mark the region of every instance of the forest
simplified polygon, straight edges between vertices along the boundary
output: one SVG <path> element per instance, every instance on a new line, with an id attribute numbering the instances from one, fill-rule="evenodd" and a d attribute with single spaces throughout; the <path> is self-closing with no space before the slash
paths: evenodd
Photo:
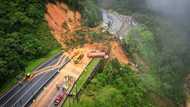
<path id="1" fill-rule="evenodd" d="M 23 0 L 1 0 L 0 7 L 0 27 L 1 25 L 0 32 L 0 83 L 3 83 L 8 82 L 10 78 L 15 78 L 17 75 L 25 72 L 25 69 L 28 65 L 29 61 L 31 61 L 35 59 L 37 59 L 46 55 L 51 51 L 58 47 L 60 47 L 59 46 L 52 36 L 47 25 L 47 24 L 44 19 L 45 5 L 45 1 L 39 1 L 31 0 L 27 1 Z"/>
<path id="2" fill-rule="evenodd" d="M 64 0 L 64 4 L 65 3 L 70 6 L 71 9 L 75 10 L 79 10 L 83 18 L 83 22 L 82 20 L 83 25 L 90 27 L 94 27 L 98 25 L 102 19 L 101 16 L 100 7 L 96 4 L 98 3 L 97 0 Z M 53 0 L 54 2 L 58 0 Z M 61 3 L 61 0 L 60 1 Z"/>
<path id="3" fill-rule="evenodd" d="M 128 66 L 120 64 L 116 59 L 106 62 L 105 66 L 99 70 L 95 76 L 89 83 L 85 85 L 80 93 L 79 101 L 77 102 L 76 98 L 72 99 L 73 98 L 69 99 L 71 103 L 67 103 L 62 106 L 71 107 L 111 107 L 137 107 L 141 106 L 146 107 L 154 107 L 154 103 L 152 99 L 147 95 L 147 91 L 149 91 L 145 89 L 145 85 L 142 81 L 141 83 L 140 75 L 136 75 L 133 70 L 131 70 Z"/>
<path id="4" fill-rule="evenodd" d="M 84 26 L 93 27 L 99 25 L 102 20 L 101 13 L 101 8 L 111 9 L 121 14 L 133 16 L 134 19 L 138 22 L 138 26 L 131 29 L 122 42 L 126 51 L 133 62 L 138 65 L 139 72 L 138 73 L 130 69 L 129 66 L 120 64 L 117 60 L 113 59 L 105 62 L 105 66 L 100 69 L 90 83 L 85 85 L 80 94 L 80 99 L 78 103 L 73 103 L 71 107 L 159 107 L 159 102 L 155 101 L 158 97 L 170 104 L 164 104 L 167 106 L 172 106 L 176 107 L 184 105 L 185 99 L 184 84 L 186 76 L 190 73 L 190 44 L 189 39 L 190 27 L 188 11 L 189 7 L 184 12 L 184 16 L 180 14 L 175 14 L 175 12 L 165 11 L 156 8 L 152 5 L 150 6 L 152 0 L 63 0 L 73 10 L 79 10 L 83 18 L 82 22 Z M 26 72 L 26 68 L 32 60 L 38 59 L 47 55 L 54 50 L 61 47 L 53 37 L 44 18 L 45 8 L 46 1 L 27 0 L 0 0 L 0 55 L 0 83 L 5 84 L 10 81 L 11 78 L 17 78 L 19 74 L 23 74 Z M 62 0 L 49 0 L 49 2 L 62 1 Z M 181 17 L 173 17 L 176 15 L 181 15 Z M 169 7 L 174 4 L 168 4 Z M 0 85 L 0 89 L 4 86 Z"/>
<path id="5" fill-rule="evenodd" d="M 124 40 L 127 45 L 127 50 L 130 54 L 134 61 L 139 65 L 139 69 L 145 73 L 140 74 L 142 79 L 146 84 L 148 89 L 153 91 L 159 95 L 170 99 L 174 102 L 174 104 L 178 106 L 184 103 L 185 99 L 184 90 L 184 81 L 186 77 L 189 73 L 190 44 L 189 43 L 190 38 L 188 36 L 190 32 L 188 28 L 190 26 L 188 18 L 190 18 L 188 12 L 188 6 L 190 3 L 186 0 L 181 1 L 183 2 L 172 1 L 170 0 L 162 1 L 161 0 L 162 4 L 166 4 L 166 7 L 159 8 L 158 6 L 154 8 L 154 5 L 158 5 L 156 1 L 154 0 L 104 0 L 101 5 L 108 9 L 112 9 L 122 14 L 128 15 L 132 15 L 139 24 L 139 25 L 131 30 Z M 175 8 L 174 5 L 180 6 L 176 9 L 183 9 L 181 13 L 177 11 L 170 10 Z M 168 10 L 164 9 L 168 7 L 170 8 Z M 150 6 L 151 2 L 153 4 Z"/>
<path id="6" fill-rule="evenodd" d="M 0 87 L 1 88 L 10 80 L 7 78 L 15 78 L 21 79 L 23 74 L 26 72 L 26 69 L 32 61 L 44 57 L 52 51 L 56 51 L 60 46 L 56 40 L 53 37 L 44 18 L 45 10 L 45 6 L 47 2 L 54 2 L 59 0 L 39 1 L 31 0 L 27 1 L 21 0 L 14 1 L 6 0 L 8 1 L 1 0 L 0 9 L 0 27 L 1 25 L 0 32 L 0 83 L 4 83 Z M 91 0 L 85 0 L 80 2 L 73 0 L 66 0 L 65 3 L 67 3 L 72 9 L 79 10 L 83 13 L 83 19 L 84 25 L 90 26 L 94 26 L 98 24 L 101 19 L 100 12 L 97 5 L 95 1 Z"/>
<path id="7" fill-rule="evenodd" d="M 109 96 L 113 93 L 120 93 L 119 89 L 113 89 L 119 87 L 111 83 L 108 87 L 100 86 L 99 88 L 99 84 L 110 84 L 104 81 L 115 81 L 119 78 L 118 84 L 125 82 L 126 85 L 128 82 L 120 78 L 120 76 L 114 75 L 117 78 L 110 78 L 110 80 L 105 79 L 108 74 L 104 74 L 108 68 L 110 73 L 117 72 L 117 70 L 113 70 L 117 64 L 112 64 L 108 63 L 104 69 L 100 70 L 100 74 L 98 73 L 89 85 L 82 92 L 79 103 L 72 106 L 86 106 L 91 107 L 92 105 L 97 106 L 112 106 L 115 102 L 119 106 L 139 107 L 140 106 L 146 107 L 150 106 L 157 107 L 164 105 L 159 105 L 160 101 L 153 101 L 150 99 L 159 98 L 164 102 L 166 107 L 171 106 L 183 106 L 186 99 L 184 85 L 186 76 L 189 74 L 190 48 L 189 40 L 188 34 L 190 33 L 188 28 L 190 26 L 188 18 L 189 16 L 185 15 L 178 18 L 176 12 L 170 13 L 172 14 L 176 14 L 176 18 L 167 14 L 164 12 L 156 11 L 152 8 L 148 6 L 150 1 L 146 0 L 105 0 L 101 1 L 99 0 L 98 2 L 101 7 L 114 10 L 124 15 L 129 15 L 133 16 L 138 23 L 138 26 L 132 28 L 129 33 L 123 41 L 123 44 L 126 45 L 125 49 L 129 54 L 132 59 L 138 66 L 140 73 L 131 74 L 136 76 L 141 81 L 133 86 L 129 86 L 125 91 L 135 88 L 129 93 L 136 93 L 140 97 L 134 96 L 136 97 L 130 98 L 135 95 L 128 96 L 122 93 L 119 99 L 125 99 L 124 102 L 117 102 L 117 99 L 110 99 L 106 97 L 101 96 L 101 93 L 104 92 L 104 88 L 110 88 Z M 96 79 L 105 77 L 103 82 Z M 99 93 L 103 101 L 95 96 L 97 95 L 98 97 Z M 127 75 L 123 77 L 130 78 L 131 75 Z M 132 79 L 130 82 L 135 82 L 137 81 Z M 188 14 L 188 9 L 185 10 L 186 14 Z M 148 96 L 147 99 L 143 97 L 141 96 Z M 138 90 L 137 86 L 138 87 L 143 90 Z M 168 6 L 172 6 L 172 3 L 168 5 Z M 146 103 L 142 105 L 142 101 Z M 125 67 L 126 73 L 128 70 Z M 104 103 L 106 102 L 113 102 L 111 103 Z M 87 103 L 87 101 L 90 102 L 92 103 Z M 112 68 L 106 67 L 108 66 Z M 141 84 L 140 86 L 137 84 Z"/>

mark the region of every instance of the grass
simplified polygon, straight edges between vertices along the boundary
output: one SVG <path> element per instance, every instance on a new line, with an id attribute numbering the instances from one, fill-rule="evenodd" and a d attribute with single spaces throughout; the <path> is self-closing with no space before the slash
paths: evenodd
<path id="1" fill-rule="evenodd" d="M 26 70 L 26 73 L 31 73 L 33 70 L 34 69 L 39 65 L 50 59 L 50 58 L 56 54 L 61 51 L 61 48 L 57 48 L 55 49 L 48 53 L 49 54 L 44 57 L 34 60 L 29 62 L 28 65 L 25 70 Z"/>
<path id="2" fill-rule="evenodd" d="M 78 92 L 82 87 L 87 80 L 91 74 L 94 68 L 100 61 L 100 59 L 93 59 L 90 63 L 86 68 L 82 74 L 81 75 L 81 76 L 78 81 L 77 81 L 75 86 L 71 92 L 73 95 L 77 95 L 75 94 L 78 93 Z M 77 91 L 76 93 L 76 89 L 77 87 Z"/>
<path id="3" fill-rule="evenodd" d="M 90 63 L 86 68 L 82 74 L 81 75 L 81 76 L 77 82 L 75 86 L 72 90 L 71 93 L 74 95 L 76 95 L 77 92 L 78 94 L 79 90 L 79 88 L 80 90 L 85 83 L 91 74 L 95 66 L 99 63 L 101 59 L 93 59 Z M 66 101 L 62 106 L 63 107 L 64 104 L 64 107 L 70 107 L 72 101 L 73 104 L 75 102 L 70 100 L 74 100 L 73 99 L 68 97 Z M 76 93 L 76 87 L 77 85 L 77 89 L 78 89 Z"/>
<path id="4" fill-rule="evenodd" d="M 43 63 L 52 57 L 56 54 L 61 51 L 61 48 L 57 48 L 55 49 L 50 52 L 44 57 L 34 60 L 33 60 L 29 62 L 27 67 L 26 68 L 26 72 L 28 73 L 32 72 L 33 69 L 42 63 Z M 17 79 L 15 78 L 11 78 L 13 79 L 9 79 L 9 81 L 1 84 L 0 89 L 0 95 L 2 95 L 2 94 L 7 92 L 9 90 L 17 83 Z"/>
<path id="5" fill-rule="evenodd" d="M 15 78 L 11 79 L 8 79 L 10 80 L 6 83 L 2 83 L 0 87 L 0 95 L 4 95 L 2 94 L 6 92 L 13 87 L 17 82 L 17 79 Z"/>

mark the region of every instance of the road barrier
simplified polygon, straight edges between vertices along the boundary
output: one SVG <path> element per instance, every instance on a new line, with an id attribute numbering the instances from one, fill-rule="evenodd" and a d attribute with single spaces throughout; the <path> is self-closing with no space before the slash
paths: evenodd
<path id="1" fill-rule="evenodd" d="M 88 81 L 88 79 L 89 81 L 100 67 L 101 66 L 102 58 L 100 58 L 100 62 L 95 66 L 94 67 L 92 70 L 91 74 L 88 78 L 86 82 L 84 83 L 85 85 Z M 71 89 L 69 91 L 68 89 L 68 94 L 65 99 L 62 99 L 64 100 L 60 103 L 63 104 L 66 102 L 66 101 L 68 97 L 68 95 L 73 95 L 71 93 L 77 83 L 77 82 L 83 74 L 83 72 L 79 77 L 74 83 Z M 76 93 L 76 97 L 79 92 L 80 92 L 81 88 L 80 90 L 79 88 L 78 93 Z M 87 68 L 90 63 L 86 66 Z M 61 105 L 58 106 L 61 107 Z"/>
<path id="2" fill-rule="evenodd" d="M 13 94 L 16 92 L 17 92 L 17 90 L 22 88 L 24 87 L 20 84 L 18 83 L 12 87 L 9 91 L 4 94 L 5 95 L 0 96 L 0 106 L 4 104 L 6 101 L 7 103 L 7 101 L 12 95 Z M 33 69 L 33 71 L 37 71 L 37 70 L 41 69 L 51 63 L 52 63 L 52 60 L 57 58 L 61 56 L 63 53 L 63 51 L 60 52 L 54 56 L 54 57 L 45 62 L 46 63 L 41 64 Z"/>
<path id="3" fill-rule="evenodd" d="M 27 105 L 38 93 L 38 91 L 39 93 L 41 89 L 51 80 L 52 80 L 55 75 L 57 75 L 58 71 L 59 70 L 54 70 L 56 71 L 53 71 L 47 74 L 48 76 L 48 78 L 45 77 L 40 80 L 39 83 L 32 87 L 31 87 L 30 91 L 29 89 L 28 91 L 24 96 L 20 97 L 20 100 L 19 100 L 12 106 L 17 107 L 23 107 Z"/>
<path id="4" fill-rule="evenodd" d="M 23 84 L 18 84 L 13 87 L 10 91 L 0 98 L 0 107 L 23 107 L 29 105 L 34 98 L 41 92 L 42 88 L 50 82 L 58 73 L 60 69 L 64 67 L 71 59 L 67 57 L 63 56 L 65 57 L 61 57 L 60 61 L 58 61 L 59 63 L 55 69 L 49 69 L 50 72 L 46 72 L 43 74 L 38 76 L 30 81 L 31 86 L 26 84 L 28 84 L 28 82 L 23 82 Z M 52 58 L 51 59 L 51 60 L 55 58 L 59 58 L 62 53 L 61 53 Z M 49 64 L 53 62 L 52 60 L 50 63 L 46 63 L 44 64 Z"/>
<path id="5" fill-rule="evenodd" d="M 60 69 L 61 68 L 57 68 L 56 70 L 51 72 L 46 75 L 48 75 L 48 79 L 47 77 L 42 78 L 39 82 L 41 82 L 37 84 L 32 87 L 28 90 L 26 94 L 25 94 L 21 97 L 20 98 L 13 106 L 14 107 L 22 107 L 26 106 L 35 98 L 45 85 L 47 85 L 58 73 Z M 67 64 L 70 60 L 68 59 L 66 59 L 64 63 L 63 62 L 62 67 Z"/>
<path id="6" fill-rule="evenodd" d="M 13 94 L 16 92 L 17 92 L 18 89 L 22 88 L 22 85 L 21 84 L 17 84 L 13 86 L 7 93 L 0 97 L 0 106 L 7 102 L 7 101 L 12 95 Z"/>
<path id="7" fill-rule="evenodd" d="M 38 70 L 43 68 L 49 64 L 54 60 L 52 59 L 55 59 L 59 57 L 63 54 L 63 51 L 60 52 L 54 56 L 54 57 L 49 59 L 49 60 L 42 64 L 41 64 L 33 69 L 33 71 L 38 71 Z"/>

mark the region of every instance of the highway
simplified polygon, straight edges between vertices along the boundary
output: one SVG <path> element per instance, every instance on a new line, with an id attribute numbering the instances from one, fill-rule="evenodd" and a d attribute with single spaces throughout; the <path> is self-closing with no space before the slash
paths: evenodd
<path id="1" fill-rule="evenodd" d="M 35 76 L 37 77 L 32 78 L 32 80 L 22 81 L 22 82 L 17 84 L 9 91 L 3 96 L 0 97 L 0 107 L 24 107 L 29 105 L 36 96 L 37 98 L 37 96 L 48 83 L 58 74 L 60 69 L 71 60 L 67 57 L 61 54 L 60 54 L 43 64 L 37 68 L 35 69 L 39 70 L 46 68 L 47 68 L 54 65 L 60 61 L 58 67 L 55 67 L 55 69 L 51 69 L 47 72 L 41 73 L 42 74 Z M 33 71 L 36 72 L 35 70 Z"/>

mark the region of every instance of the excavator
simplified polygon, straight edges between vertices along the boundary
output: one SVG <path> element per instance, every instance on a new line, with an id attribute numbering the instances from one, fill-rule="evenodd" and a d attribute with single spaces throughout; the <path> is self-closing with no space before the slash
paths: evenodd
<path id="1" fill-rule="evenodd" d="M 75 57 L 74 58 L 74 63 L 76 64 L 80 63 L 80 62 L 84 56 L 84 54 L 80 54 Z"/>
<path id="2" fill-rule="evenodd" d="M 82 60 L 84 56 L 83 51 L 79 49 L 76 53 L 75 51 L 75 56 L 74 54 L 73 60 L 75 64 L 79 64 L 81 60 Z"/>

